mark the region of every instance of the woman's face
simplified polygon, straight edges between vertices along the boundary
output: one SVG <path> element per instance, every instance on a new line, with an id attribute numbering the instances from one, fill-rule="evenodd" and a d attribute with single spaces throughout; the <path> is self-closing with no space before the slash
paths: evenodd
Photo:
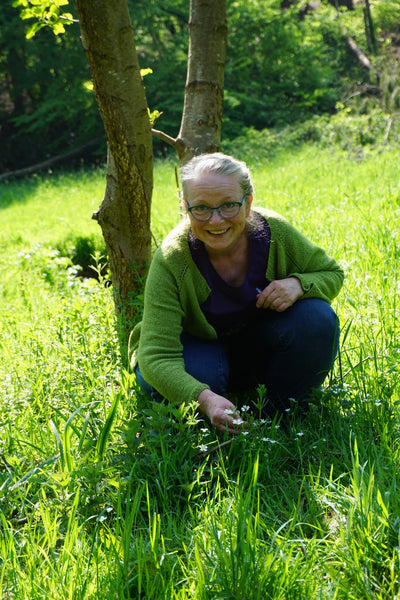
<path id="1" fill-rule="evenodd" d="M 198 221 L 189 213 L 192 231 L 195 236 L 204 243 L 209 254 L 217 254 L 228 253 L 233 250 L 242 236 L 250 210 L 250 201 L 245 201 L 236 217 L 228 219 L 222 217 L 217 211 L 213 211 L 211 218 L 207 221 Z M 212 207 L 217 207 L 226 202 L 240 202 L 243 198 L 237 178 L 210 173 L 205 173 L 188 183 L 188 196 L 187 200 L 190 207 L 201 205 Z"/>

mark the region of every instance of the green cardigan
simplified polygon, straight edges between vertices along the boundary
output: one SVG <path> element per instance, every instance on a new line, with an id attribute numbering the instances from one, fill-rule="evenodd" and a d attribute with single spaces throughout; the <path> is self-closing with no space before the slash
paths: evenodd
<path id="1" fill-rule="evenodd" d="M 130 340 L 131 368 L 138 362 L 144 379 L 172 403 L 193 402 L 207 385 L 197 380 L 185 371 L 180 336 L 183 331 L 198 337 L 211 340 L 217 337 L 216 331 L 207 321 L 200 307 L 210 293 L 208 285 L 193 261 L 188 241 L 189 222 L 183 222 L 170 232 L 154 255 L 149 271 L 145 288 L 143 320 L 133 329 Z M 303 298 L 317 297 L 330 303 L 339 292 L 345 275 L 339 265 L 320 248 L 314 245 L 281 216 L 271 211 L 258 208 L 254 209 L 268 221 L 271 232 L 271 239 L 266 278 L 271 281 L 294 276 L 300 280 L 305 293 Z"/>

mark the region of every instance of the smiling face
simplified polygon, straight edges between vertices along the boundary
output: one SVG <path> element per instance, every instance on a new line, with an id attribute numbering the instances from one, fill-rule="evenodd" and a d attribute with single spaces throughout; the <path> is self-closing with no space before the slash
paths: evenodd
<path id="1" fill-rule="evenodd" d="M 251 199 L 245 201 L 236 217 L 229 219 L 222 218 L 216 210 L 208 221 L 198 221 L 189 213 L 192 231 L 196 238 L 203 242 L 209 255 L 224 253 L 228 254 L 236 249 L 244 234 L 247 220 L 250 210 Z M 226 202 L 240 202 L 242 198 L 242 193 L 238 182 L 235 177 L 220 175 L 206 172 L 189 182 L 187 190 L 187 200 L 190 206 L 202 205 L 212 207 L 217 207 Z"/>

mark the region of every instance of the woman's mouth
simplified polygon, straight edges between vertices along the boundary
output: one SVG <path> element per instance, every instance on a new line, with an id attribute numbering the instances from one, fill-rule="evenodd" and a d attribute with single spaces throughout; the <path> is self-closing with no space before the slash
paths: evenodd
<path id="1" fill-rule="evenodd" d="M 221 235 L 222 235 L 227 232 L 229 228 L 224 228 L 226 229 L 218 230 L 209 230 L 209 233 L 216 236 Z"/>

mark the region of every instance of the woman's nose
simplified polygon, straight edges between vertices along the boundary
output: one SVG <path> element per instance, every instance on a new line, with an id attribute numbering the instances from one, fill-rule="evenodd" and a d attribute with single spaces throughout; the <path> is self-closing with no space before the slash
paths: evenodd
<path id="1" fill-rule="evenodd" d="M 212 212 L 212 214 L 209 220 L 209 222 L 220 222 L 224 220 L 223 218 L 215 208 Z"/>

